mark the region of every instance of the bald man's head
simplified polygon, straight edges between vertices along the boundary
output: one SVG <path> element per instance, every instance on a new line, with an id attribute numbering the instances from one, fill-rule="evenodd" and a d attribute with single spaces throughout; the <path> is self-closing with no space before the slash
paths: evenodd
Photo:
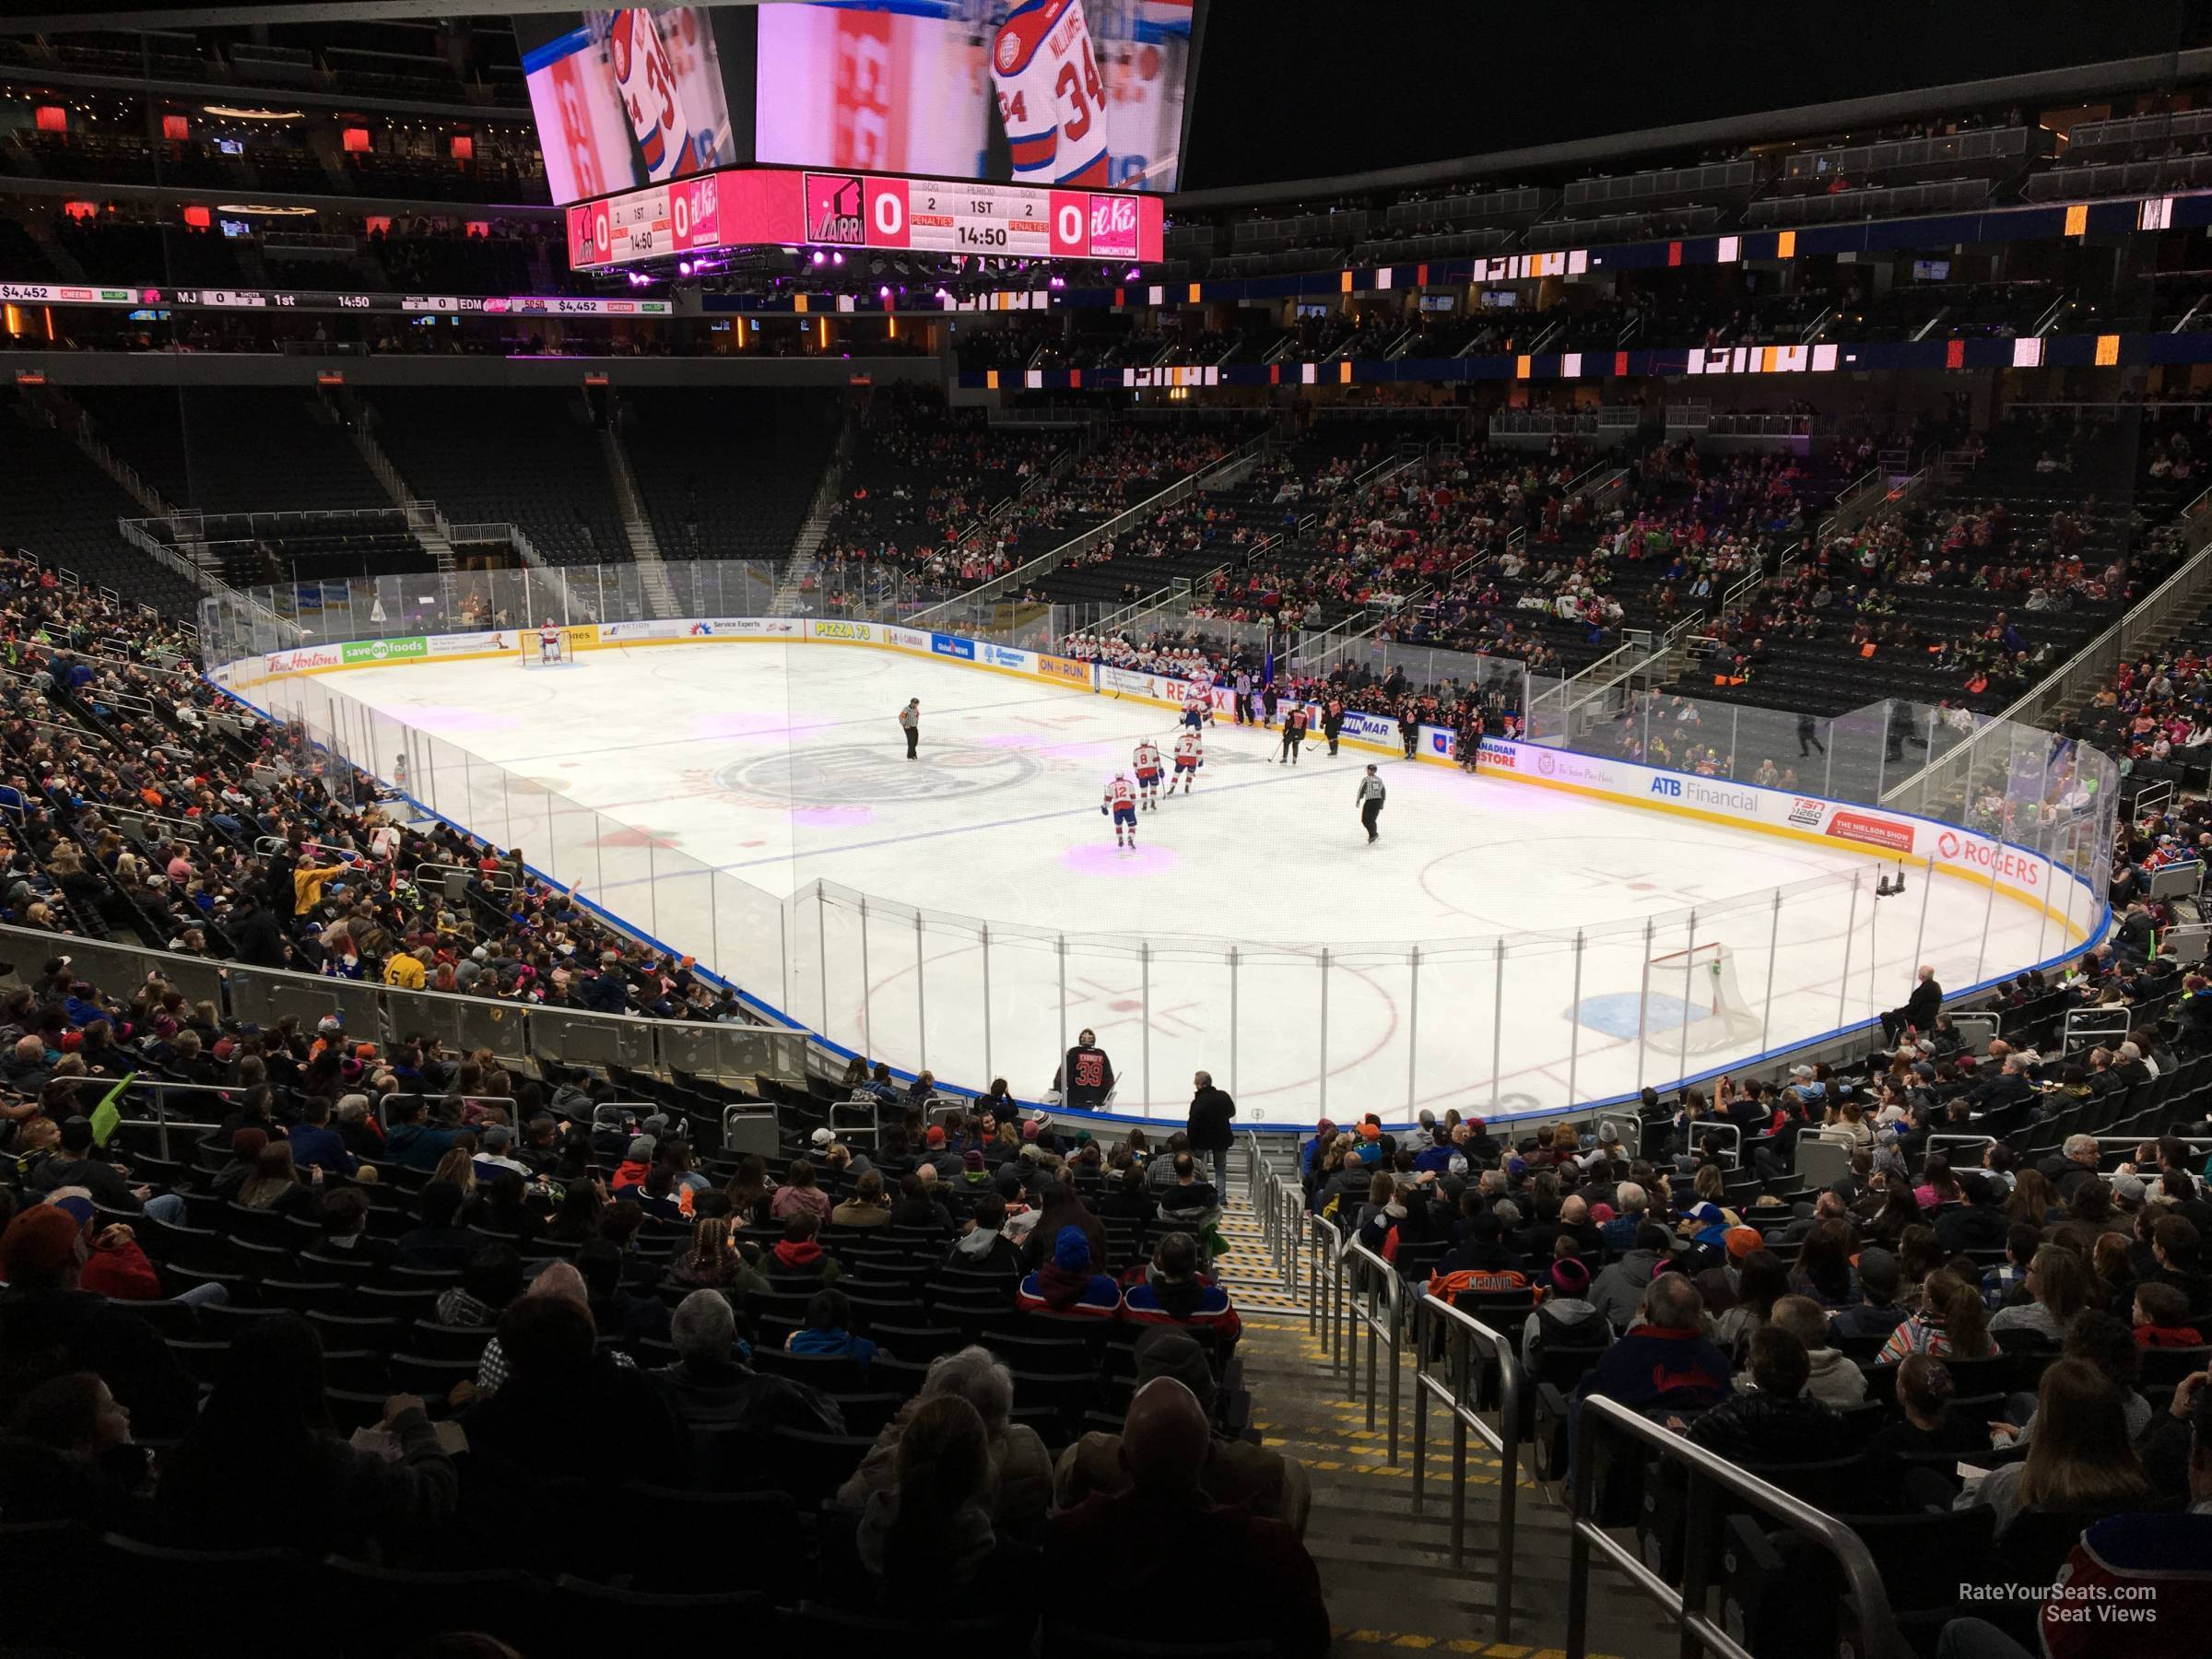
<path id="1" fill-rule="evenodd" d="M 1570 1195 L 1562 1203 L 1560 1214 L 1561 1221 L 1570 1226 L 1579 1226 L 1588 1219 L 1588 1204 L 1581 1195 Z"/>
<path id="2" fill-rule="evenodd" d="M 1205 1412 L 1188 1386 L 1172 1377 L 1160 1376 L 1146 1383 L 1134 1394 L 1124 1426 L 1119 1455 L 1123 1466 L 1139 1490 L 1159 1493 L 1195 1492 L 1210 1452 L 1211 1430 Z"/>

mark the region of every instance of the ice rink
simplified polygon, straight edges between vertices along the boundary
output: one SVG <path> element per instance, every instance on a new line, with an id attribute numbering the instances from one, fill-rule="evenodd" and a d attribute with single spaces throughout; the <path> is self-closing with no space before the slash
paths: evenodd
<path id="1" fill-rule="evenodd" d="M 491 840 L 839 1043 L 972 1088 L 1001 1075 L 1025 1098 L 1049 1088 L 1064 1033 L 1092 1027 L 1121 1074 L 1114 1111 L 1179 1119 L 1199 1066 L 1235 1093 L 1244 1118 L 1274 1124 L 1375 1111 L 1394 1121 L 1420 1105 L 1511 1112 L 1590 1102 L 1824 1031 L 1903 1002 L 1916 957 L 1951 990 L 2052 956 L 2074 941 L 2050 915 L 1971 883 L 1909 872 L 1905 895 L 1876 902 L 1876 858 L 1519 782 L 1309 742 L 1298 767 L 1276 764 L 1277 735 L 1215 724 L 1196 787 L 1140 816 L 1140 846 L 1116 850 L 1100 795 L 1143 736 L 1172 746 L 1167 709 L 899 653 L 830 645 L 750 642 L 597 649 L 568 667 L 525 671 L 512 662 L 423 663 L 348 672 L 323 684 L 440 743 L 378 721 L 368 738 L 386 776 L 408 755 L 408 793 Z M 1742 1019 L 1707 1018 L 1709 976 L 1646 972 L 1650 956 L 1714 943 L 1727 946 Z M 1379 844 L 1366 844 L 1352 796 L 1370 760 L 1390 788 Z M 922 699 L 921 759 L 907 760 L 897 710 Z"/>

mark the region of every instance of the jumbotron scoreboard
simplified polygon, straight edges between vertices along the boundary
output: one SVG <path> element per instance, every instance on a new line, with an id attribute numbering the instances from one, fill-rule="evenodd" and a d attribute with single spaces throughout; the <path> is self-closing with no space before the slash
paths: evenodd
<path id="1" fill-rule="evenodd" d="M 609 267 L 721 248 L 769 244 L 830 250 L 918 251 L 991 257 L 1091 258 L 1152 263 L 1161 259 L 1163 206 L 1159 195 L 1006 182 L 947 181 L 846 171 L 737 168 L 579 202 L 565 210 L 571 268 Z"/>

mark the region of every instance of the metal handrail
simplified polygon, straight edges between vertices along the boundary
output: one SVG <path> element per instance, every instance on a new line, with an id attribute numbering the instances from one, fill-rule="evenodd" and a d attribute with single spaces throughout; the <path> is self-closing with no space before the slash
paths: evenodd
<path id="1" fill-rule="evenodd" d="M 1398 1463 L 1400 1370 L 1405 1327 L 1405 1282 L 1394 1266 L 1354 1239 L 1345 1252 L 1347 1261 L 1363 1264 L 1378 1278 L 1368 1287 L 1371 1302 L 1377 1285 L 1384 1289 L 1388 1307 L 1387 1325 L 1370 1306 L 1361 1306 L 1359 1287 L 1354 1284 L 1349 1296 L 1349 1316 L 1367 1332 L 1367 1375 L 1365 1396 L 1367 1429 L 1371 1433 L 1376 1426 L 1377 1343 L 1388 1341 L 1389 1390 L 1386 1462 L 1394 1466 Z M 1351 1345 L 1347 1390 L 1358 1394 L 1358 1339 L 1355 1332 Z"/>
<path id="2" fill-rule="evenodd" d="M 1467 1435 L 1472 1430 L 1498 1455 L 1501 1465 L 1498 1506 L 1496 1641 L 1511 1641 L 1521 1414 L 1524 1380 L 1512 1338 L 1485 1325 L 1453 1305 L 1423 1292 L 1413 1298 L 1412 1338 L 1414 1358 L 1412 1505 L 1418 1512 L 1423 1500 L 1427 1456 L 1427 1410 L 1432 1394 L 1453 1416 L 1451 1560 L 1454 1570 L 1465 1565 Z M 1469 1347 L 1479 1347 L 1497 1367 L 1500 1382 L 1497 1429 L 1485 1422 L 1466 1396 L 1474 1371 Z M 1434 1322 L 1442 1320 L 1446 1344 L 1444 1375 L 1435 1375 L 1429 1369 Z"/>
<path id="3" fill-rule="evenodd" d="M 1698 1545 L 1712 1524 L 1712 1488 L 1719 1487 L 1834 1555 L 1849 1586 L 1844 1601 L 1857 1625 L 1856 1651 L 1873 1659 L 1907 1659 L 1912 1650 L 1899 1632 L 1878 1570 L 1861 1537 L 1841 1522 L 1609 1398 L 1593 1394 L 1582 1400 L 1575 1427 L 1580 1448 L 1575 1460 L 1574 1517 L 1571 1524 L 1566 1659 L 1583 1659 L 1587 1653 L 1592 1558 L 1594 1548 L 1681 1624 L 1685 1658 L 1700 1650 L 1736 1659 L 1755 1658 L 1705 1612 L 1707 1552 Z M 1591 1519 L 1596 1488 L 1591 1441 L 1600 1432 L 1619 1433 L 1686 1468 L 1688 1486 L 1681 1585 L 1676 1588 Z"/>

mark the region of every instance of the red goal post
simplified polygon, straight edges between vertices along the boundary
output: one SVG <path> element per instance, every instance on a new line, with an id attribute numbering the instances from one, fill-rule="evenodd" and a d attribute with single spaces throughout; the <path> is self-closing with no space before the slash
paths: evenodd
<path id="1" fill-rule="evenodd" d="M 1713 942 L 1652 955 L 1645 965 L 1646 999 L 1664 995 L 1675 999 L 1678 1011 L 1671 1018 L 1664 1013 L 1653 1018 L 1653 1041 L 1663 1049 L 1671 1041 L 1685 1041 L 1690 1053 L 1724 1047 L 1759 1035 L 1764 1022 L 1744 999 L 1737 982 L 1733 950 L 1725 944 Z"/>

